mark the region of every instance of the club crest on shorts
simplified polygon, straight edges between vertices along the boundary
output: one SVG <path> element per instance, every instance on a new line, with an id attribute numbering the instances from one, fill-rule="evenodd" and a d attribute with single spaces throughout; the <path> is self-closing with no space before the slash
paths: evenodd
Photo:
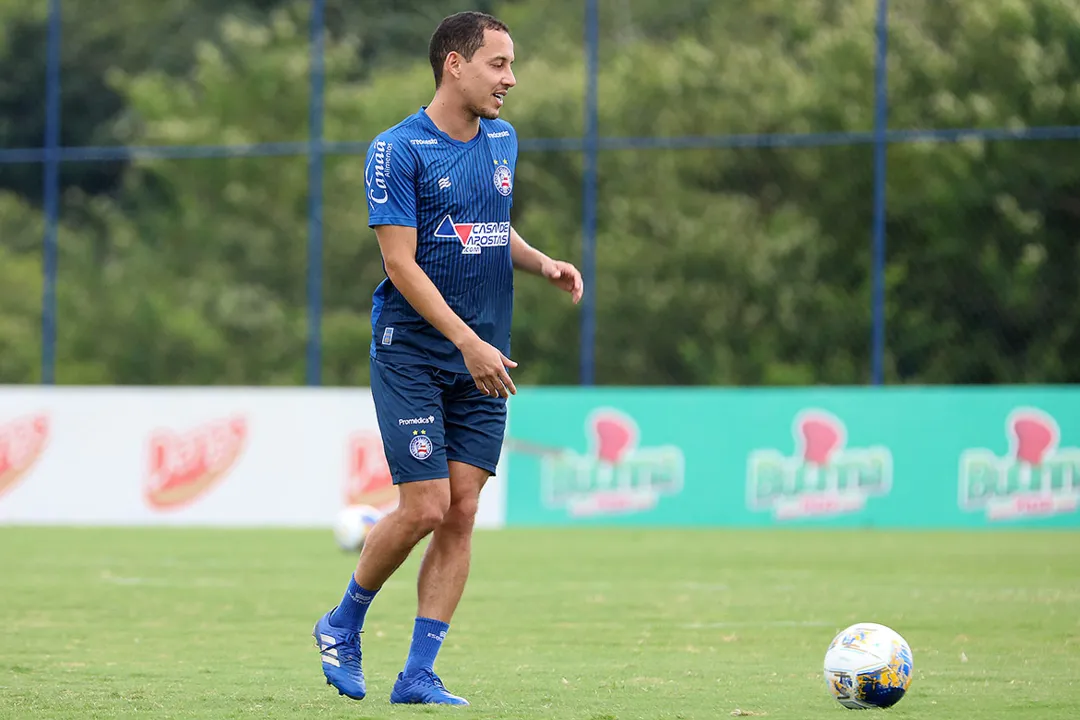
<path id="1" fill-rule="evenodd" d="M 433 449 L 432 441 L 421 431 L 414 431 L 414 436 L 411 440 L 409 446 L 410 455 L 419 460 L 424 460 L 429 457 Z"/>
<path id="2" fill-rule="evenodd" d="M 506 165 L 500 165 L 495 169 L 494 176 L 494 181 L 497 191 L 503 196 L 509 196 L 512 191 L 512 174 L 510 168 Z"/>

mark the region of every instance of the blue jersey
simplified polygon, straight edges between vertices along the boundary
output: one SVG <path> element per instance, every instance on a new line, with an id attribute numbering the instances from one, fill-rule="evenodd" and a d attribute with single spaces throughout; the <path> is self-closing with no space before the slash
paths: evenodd
<path id="1" fill-rule="evenodd" d="M 392 224 L 417 228 L 416 260 L 454 312 L 485 341 L 509 356 L 513 290 L 513 271 L 509 241 L 513 183 L 518 147 L 516 132 L 507 121 L 481 119 L 479 133 L 468 142 L 457 141 L 439 130 L 423 109 L 378 136 L 369 147 L 365 165 L 365 187 L 369 210 L 369 227 Z M 373 293 L 371 355 L 377 359 L 406 364 L 424 364 L 459 373 L 467 372 L 460 351 L 413 308 L 387 277 Z"/>

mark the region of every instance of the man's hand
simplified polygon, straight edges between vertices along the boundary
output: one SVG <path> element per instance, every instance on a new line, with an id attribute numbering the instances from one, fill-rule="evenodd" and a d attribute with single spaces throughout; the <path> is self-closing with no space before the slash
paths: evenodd
<path id="1" fill-rule="evenodd" d="M 511 394 L 516 394 L 516 388 L 506 369 L 516 367 L 517 363 L 507 358 L 496 348 L 478 337 L 474 337 L 460 347 L 465 364 L 479 390 L 488 396 L 506 398 Z"/>
<path id="2" fill-rule="evenodd" d="M 541 274 L 557 287 L 571 294 L 573 303 L 578 304 L 583 294 L 583 283 L 581 275 L 577 268 L 569 262 L 554 260 L 545 260 L 541 267 Z"/>

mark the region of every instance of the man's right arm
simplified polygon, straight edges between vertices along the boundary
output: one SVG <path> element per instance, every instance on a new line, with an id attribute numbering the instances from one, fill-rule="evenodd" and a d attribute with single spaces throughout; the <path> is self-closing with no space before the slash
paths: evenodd
<path id="1" fill-rule="evenodd" d="M 395 287 L 419 314 L 459 348 L 471 340 L 478 339 L 475 333 L 449 306 L 435 285 L 416 262 L 417 231 L 412 227 L 386 225 L 375 228 L 388 277 Z"/>
<path id="2" fill-rule="evenodd" d="M 464 360 L 478 388 L 487 395 L 506 397 L 508 393 L 515 393 L 516 389 L 505 368 L 517 365 L 504 357 L 500 351 L 484 341 L 452 310 L 430 278 L 416 262 L 417 233 L 415 227 L 380 225 L 375 228 L 388 278 L 405 299 L 423 318 L 461 350 Z"/>

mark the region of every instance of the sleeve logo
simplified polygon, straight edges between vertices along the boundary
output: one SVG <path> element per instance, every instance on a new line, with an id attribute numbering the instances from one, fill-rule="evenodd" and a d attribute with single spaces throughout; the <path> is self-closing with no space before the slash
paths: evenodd
<path id="1" fill-rule="evenodd" d="M 376 142 L 375 148 L 365 173 L 368 187 L 368 196 L 371 202 L 378 204 L 385 204 L 388 200 L 387 178 L 389 174 L 389 166 L 393 144 L 381 140 Z"/>

